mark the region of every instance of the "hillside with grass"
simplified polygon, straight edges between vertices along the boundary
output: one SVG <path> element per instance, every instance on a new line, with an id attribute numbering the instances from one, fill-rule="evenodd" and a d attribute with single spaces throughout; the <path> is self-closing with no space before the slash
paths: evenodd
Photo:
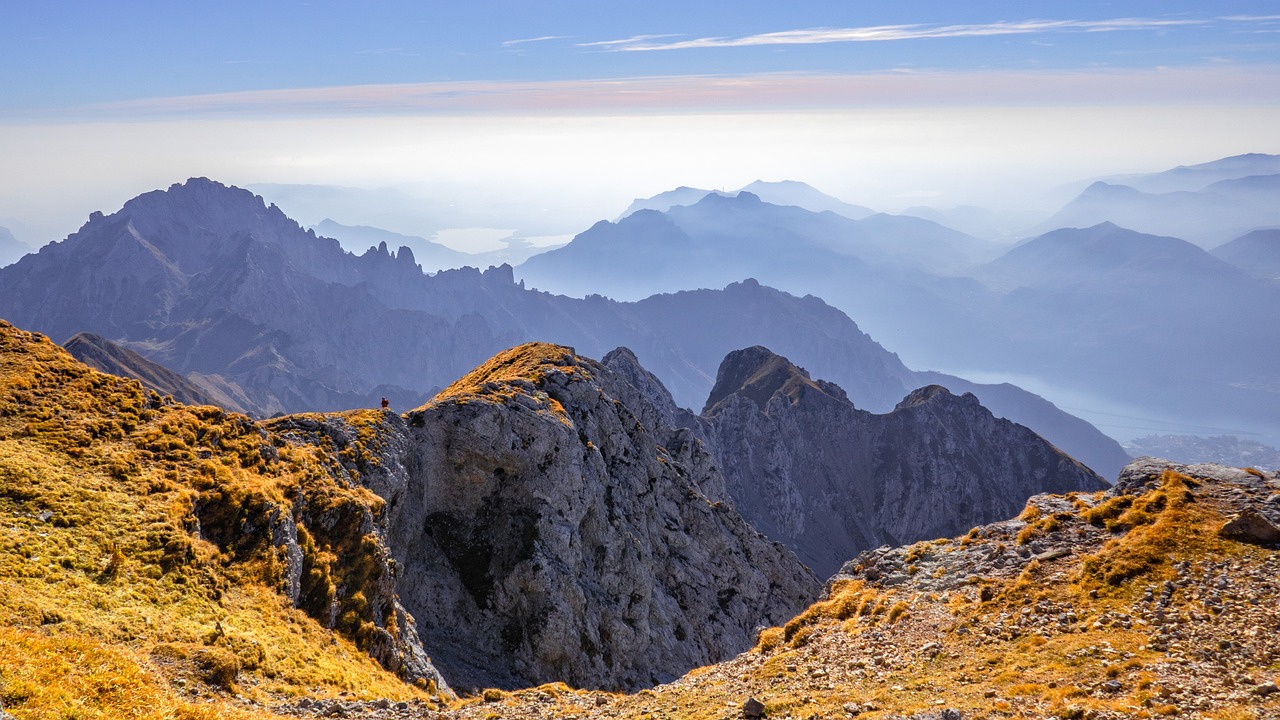
<path id="1" fill-rule="evenodd" d="M 0 704 L 17 718 L 193 718 L 258 717 L 264 708 L 296 696 L 386 698 L 429 706 L 446 696 L 415 637 L 413 623 L 387 588 L 391 566 L 376 529 L 384 503 L 348 478 L 337 455 L 281 441 L 247 418 L 210 406 L 185 407 L 127 380 L 91 370 L 44 337 L 0 322 Z"/>

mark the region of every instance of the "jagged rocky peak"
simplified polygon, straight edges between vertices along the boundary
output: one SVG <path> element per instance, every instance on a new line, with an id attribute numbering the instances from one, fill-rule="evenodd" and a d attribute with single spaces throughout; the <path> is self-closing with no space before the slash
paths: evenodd
<path id="1" fill-rule="evenodd" d="M 727 504 L 715 502 L 700 488 L 724 484 L 708 455 L 694 447 L 672 452 L 661 443 L 680 435 L 624 376 L 559 344 L 529 343 L 500 353 L 406 416 L 411 457 L 379 464 L 410 469 L 404 491 L 389 500 L 393 546 L 404 569 L 401 594 L 447 680 L 456 687 L 521 686 L 559 680 L 587 687 L 636 688 L 670 680 L 689 669 L 727 658 L 751 646 L 754 628 L 785 621 L 815 596 L 820 583 L 788 549 L 763 537 Z"/>
<path id="2" fill-rule="evenodd" d="M 1028 496 L 1039 492 L 1102 489 L 1106 484 L 1096 475 L 1023 426 L 993 416 L 971 393 L 958 397 L 937 384 L 914 390 L 892 412 L 878 415 L 856 409 L 837 385 L 810 378 L 807 372 L 765 348 L 755 347 L 731 353 L 724 359 L 701 422 L 721 464 L 729 492 L 740 512 L 769 536 L 787 543 L 814 571 L 826 576 L 862 549 L 947 535 L 1016 512 Z"/>
<path id="3" fill-rule="evenodd" d="M 740 395 L 751 400 L 760 408 L 764 408 L 772 397 L 780 393 L 793 402 L 797 402 L 807 393 L 814 393 L 844 402 L 848 402 L 846 394 L 836 385 L 819 380 L 814 382 L 807 371 L 762 346 L 754 346 L 729 353 L 720 366 L 715 383 L 704 408 L 704 414 L 711 412 L 731 395 Z"/>
<path id="4" fill-rule="evenodd" d="M 167 189 L 144 193 L 126 202 L 119 211 L 110 215 L 94 212 L 84 226 L 64 242 L 72 251 L 83 252 L 82 248 L 107 247 L 123 243 L 128 249 L 138 246 L 172 271 L 190 275 L 217 268 L 229 256 L 241 257 L 251 242 L 276 248 L 294 261 L 312 263 L 324 255 L 343 252 L 336 240 L 320 238 L 288 217 L 276 206 L 247 190 L 201 177 L 172 185 Z"/>

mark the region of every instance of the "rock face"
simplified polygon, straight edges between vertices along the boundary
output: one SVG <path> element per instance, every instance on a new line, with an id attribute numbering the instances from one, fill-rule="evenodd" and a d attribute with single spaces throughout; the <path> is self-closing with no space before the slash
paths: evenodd
<path id="1" fill-rule="evenodd" d="M 390 544 L 400 568 L 398 591 L 444 678 L 456 688 L 528 686 L 556 680 L 584 687 L 637 688 L 672 679 L 692 668 L 728 658 L 751 645 L 755 627 L 783 622 L 814 599 L 821 584 L 787 548 L 764 537 L 726 503 L 715 502 L 699 489 L 725 487 L 712 458 L 694 437 L 663 422 L 664 409 L 645 398 L 654 388 L 636 387 L 628 377 L 559 345 L 529 344 L 501 353 L 402 419 L 390 413 L 364 435 L 330 427 L 322 432 L 344 455 L 367 458 L 354 467 L 362 483 L 386 500 Z M 687 441 L 674 453 L 661 443 L 681 438 Z M 627 350 L 611 357 L 614 366 L 627 366 Z M 324 425 L 341 424 L 341 417 L 327 416 Z"/>
<path id="2" fill-rule="evenodd" d="M 784 621 L 813 597 L 818 582 L 787 550 L 763 537 L 727 505 L 713 503 L 698 491 L 699 483 L 657 441 L 665 429 L 648 426 L 620 400 L 632 387 L 598 363 L 579 358 L 569 348 L 533 343 L 502 353 L 408 416 L 420 484 L 412 487 L 396 511 L 396 545 L 405 549 L 406 582 L 402 592 L 451 681 L 462 685 L 562 680 L 574 685 L 632 688 L 672 679 L 688 669 L 732 656 L 751 645 L 753 627 Z"/>
<path id="3" fill-rule="evenodd" d="M 1031 494 L 1103 489 L 1107 486 L 1098 476 L 1022 426 L 993 416 L 970 394 L 957 397 L 938 385 L 914 390 L 890 413 L 878 415 L 857 409 L 836 384 L 811 379 L 804 370 L 764 348 L 754 347 L 728 354 L 700 419 L 721 463 L 735 506 L 762 532 L 789 545 L 821 576 L 829 575 L 861 550 L 960 533 L 975 525 L 1016 514 Z"/>

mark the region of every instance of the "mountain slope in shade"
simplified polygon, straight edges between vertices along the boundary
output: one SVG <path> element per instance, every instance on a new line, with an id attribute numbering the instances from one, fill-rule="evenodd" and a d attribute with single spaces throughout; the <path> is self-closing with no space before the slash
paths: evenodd
<path id="1" fill-rule="evenodd" d="M 1280 229 L 1267 229 L 1254 231 L 1215 248 L 1211 252 L 1214 256 L 1231 264 L 1252 275 L 1265 278 L 1280 279 Z"/>
<path id="2" fill-rule="evenodd" d="M 231 398 L 214 396 L 182 376 L 129 350 L 92 333 L 78 333 L 67 340 L 62 346 L 74 357 L 89 366 L 108 374 L 137 379 L 145 386 L 163 395 L 171 396 L 180 403 L 191 405 L 218 405 L 232 411 L 241 412 Z"/>
<path id="3" fill-rule="evenodd" d="M 754 650 L 648 693 L 610 700 L 608 717 L 741 717 L 747 700 L 755 697 L 765 717 L 860 717 L 944 720 L 1011 716 L 1028 719 L 1170 717 L 1186 715 L 1271 718 L 1280 715 L 1280 695 L 1273 658 L 1280 650 L 1280 610 L 1264 600 L 1276 593 L 1280 559 L 1273 548 L 1223 531 L 1236 515 L 1265 516 L 1268 524 L 1280 523 L 1280 511 L 1265 500 L 1280 488 L 1280 477 L 1209 465 L 1184 466 L 1146 459 L 1126 468 L 1124 486 L 1111 493 L 1043 495 L 1032 498 L 1019 516 L 980 526 L 961 536 L 864 553 L 829 584 L 823 598 L 786 625 L 765 630 Z M 488 712 L 519 720 L 564 715 L 591 717 L 595 698 L 563 696 L 553 704 L 531 691 L 507 698 L 497 707 L 477 704 L 448 716 L 453 720 L 482 720 Z"/>
<path id="4" fill-rule="evenodd" d="M 973 395 L 956 396 L 936 384 L 913 391 L 890 413 L 878 415 L 856 409 L 838 385 L 810 378 L 807 372 L 763 347 L 754 347 L 728 354 L 701 417 L 725 473 L 728 489 L 739 511 L 766 534 L 787 543 L 822 577 L 832 574 L 853 554 L 884 544 L 895 545 L 957 533 L 972 526 L 1014 513 L 1030 495 L 1040 492 L 1094 491 L 1107 486 L 1101 478 L 1024 427 L 992 416 Z"/>
<path id="5" fill-rule="evenodd" d="M 1033 429 L 1039 435 L 1110 482 L 1132 458 L 1121 445 L 1088 422 L 1064 411 L 1040 396 L 1009 383 L 990 384 L 974 382 L 947 374 L 932 372 L 916 372 L 913 377 L 917 386 L 941 385 L 956 395 L 972 394 L 978 397 L 982 405 L 999 418 L 1004 418 Z"/>

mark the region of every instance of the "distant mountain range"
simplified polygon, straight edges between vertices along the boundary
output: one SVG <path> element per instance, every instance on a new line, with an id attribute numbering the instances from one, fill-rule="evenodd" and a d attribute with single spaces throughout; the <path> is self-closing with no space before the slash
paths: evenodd
<path id="1" fill-rule="evenodd" d="M 1159 172 L 1115 176 L 1105 179 L 1106 183 L 1126 185 L 1147 193 L 1166 193 L 1184 191 L 1200 191 L 1219 181 L 1246 178 L 1252 176 L 1280 174 L 1280 155 L 1251 153 L 1228 157 L 1196 165 L 1182 166 Z"/>
<path id="2" fill-rule="evenodd" d="M 602 221 L 577 236 L 569 245 L 533 257 L 520 266 L 518 275 L 537 288 L 574 295 L 605 291 L 617 298 L 636 299 L 653 293 L 700 287 L 717 287 L 744 277 L 755 277 L 772 284 L 782 281 L 811 282 L 820 289 L 829 278 L 848 283 L 889 273 L 907 282 L 919 273 L 954 274 L 996 255 L 996 249 L 987 243 L 920 218 L 874 214 L 857 221 L 834 213 L 772 204 L 745 190 L 733 196 L 708 194 L 691 206 L 673 206 L 666 211 L 640 210 L 614 223 Z"/>
<path id="3" fill-rule="evenodd" d="M 1122 437 L 1135 422 L 1147 428 L 1249 432 L 1280 442 L 1280 417 L 1274 413 L 1280 370 L 1268 359 L 1280 349 L 1280 328 L 1267 309 L 1277 302 L 1277 285 L 1251 276 L 1275 261 L 1266 230 L 1235 247 L 1247 272 L 1180 238 L 1134 231 L 1109 222 L 1049 232 L 1003 250 L 989 244 L 918 218 L 876 215 L 859 220 L 770 204 L 743 192 L 737 196 L 705 195 L 697 204 L 637 212 L 614 223 L 598 223 L 563 248 L 531 258 L 515 274 L 536 288 L 576 295 L 598 292 L 629 298 L 681 287 L 720 287 L 728 276 L 749 276 L 790 293 L 818 295 L 858 320 L 860 327 L 904 356 L 909 364 L 1035 383 L 1064 402 L 1093 411 L 1099 423 L 1112 417 Z M 1280 208 L 1280 198 L 1253 177 L 1221 180 L 1212 188 L 1256 184 L 1259 207 Z M 1143 194 L 1133 188 L 1104 187 L 1126 197 Z M 1228 347 L 1252 347 L 1254 352 L 1223 352 Z"/>
<path id="4" fill-rule="evenodd" d="M 453 270 L 426 277 L 407 249 L 372 248 L 359 257 L 342 251 L 337 242 L 307 231 L 251 193 L 200 178 L 135 198 L 111 216 L 95 213 L 80 231 L 0 272 L 0 315 L 59 340 L 87 331 L 119 343 L 183 375 L 212 395 L 236 398 L 257 415 L 375 405 L 383 395 L 399 408 L 413 407 L 484 358 L 516 343 L 536 339 L 558 342 L 599 357 L 616 346 L 629 346 L 687 408 L 701 405 L 711 388 L 719 362 L 732 350 L 762 344 L 841 385 L 861 408 L 884 411 L 921 383 L 900 361 L 866 336 L 846 315 L 813 297 L 799 298 L 747 281 L 724 288 L 660 295 L 625 304 L 596 296 L 577 300 L 533 291 L 513 281 L 511 268 Z M 1041 431 L 1057 445 L 1109 477 L 1126 457 L 1115 442 L 1030 394 L 1006 387 L 991 392 L 1004 400 L 994 411 Z M 707 198 L 712 202 L 775 208 L 752 198 Z M 837 215 L 808 213 L 820 223 L 854 223 Z M 924 223 L 942 241 L 957 234 Z M 955 391 L 972 390 L 985 399 L 987 390 L 970 384 Z M 782 208 L 783 213 L 807 213 L 797 208 Z"/>
<path id="5" fill-rule="evenodd" d="M 1146 456 L 1172 459 L 1184 463 L 1219 463 L 1229 461 L 1235 466 L 1275 471 L 1280 469 L 1280 450 L 1256 441 L 1229 436 L 1150 435 L 1132 439 L 1124 444 L 1125 449 L 1136 457 Z"/>
<path id="6" fill-rule="evenodd" d="M 716 191 L 687 187 L 682 187 L 647 198 L 635 200 L 619 218 L 620 220 L 638 211 L 647 209 L 665 212 L 677 206 L 695 205 L 709 195 L 731 197 L 743 192 L 751 193 L 765 202 L 776 205 L 798 207 L 814 212 L 829 211 L 848 218 L 857 220 L 873 215 L 875 211 L 865 207 L 848 203 L 821 192 L 805 183 L 796 181 L 769 182 L 758 180 L 738 190 L 731 192 Z"/>
<path id="7" fill-rule="evenodd" d="M 1280 286 L 1252 276 L 1181 239 L 1144 234 L 1105 223 L 1090 228 L 1057 230 L 1033 239 L 977 271 L 977 276 L 1004 293 L 997 314 L 1003 329 L 992 348 L 966 347 L 971 365 L 1054 378 L 1124 402 L 1157 416 L 1177 417 L 1188 426 L 1239 428 L 1274 436 L 1280 435 L 1280 418 L 1274 411 L 1280 386 L 1280 367 L 1268 359 L 1280 350 L 1280 324 L 1268 309 L 1280 303 Z"/>
<path id="8" fill-rule="evenodd" d="M 1184 190 L 1155 194 L 1129 187 L 1098 182 L 1091 185 L 1069 204 L 1038 227 L 1040 232 L 1067 227 L 1087 227 L 1104 222 L 1110 222 L 1145 233 L 1176 236 L 1206 248 L 1212 248 L 1255 229 L 1280 226 L 1280 208 L 1275 201 L 1280 192 L 1280 174 L 1222 180 L 1195 191 Z"/>

